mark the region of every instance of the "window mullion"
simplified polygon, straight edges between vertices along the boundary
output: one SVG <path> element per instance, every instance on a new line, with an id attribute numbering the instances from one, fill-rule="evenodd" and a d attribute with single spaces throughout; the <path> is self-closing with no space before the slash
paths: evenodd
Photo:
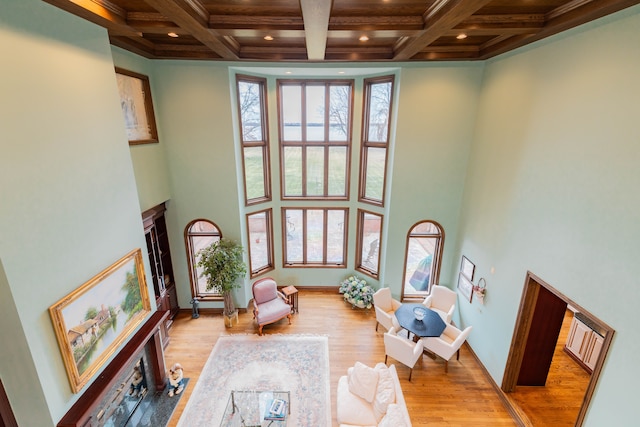
<path id="1" fill-rule="evenodd" d="M 303 264 L 307 265 L 307 211 L 306 209 L 302 209 L 302 252 Z"/>
<path id="2" fill-rule="evenodd" d="M 325 265 L 327 264 L 328 242 L 328 211 L 327 209 L 323 209 L 323 246 L 322 244 L 323 252 L 323 264 Z"/>

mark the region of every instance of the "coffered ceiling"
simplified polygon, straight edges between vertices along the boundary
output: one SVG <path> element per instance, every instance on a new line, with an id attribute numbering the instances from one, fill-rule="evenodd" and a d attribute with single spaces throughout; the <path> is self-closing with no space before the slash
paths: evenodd
<path id="1" fill-rule="evenodd" d="M 156 59 L 192 59 L 246 61 L 306 61 L 311 62 L 344 61 L 406 61 L 483 60 L 640 3 L 639 0 L 293 0 L 42 0 L 106 28 L 112 44 L 145 57 Z"/>

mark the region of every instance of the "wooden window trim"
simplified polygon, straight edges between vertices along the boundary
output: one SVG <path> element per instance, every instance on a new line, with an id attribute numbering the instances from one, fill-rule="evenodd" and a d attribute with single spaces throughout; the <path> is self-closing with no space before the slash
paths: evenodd
<path id="1" fill-rule="evenodd" d="M 273 213 L 271 208 L 246 214 L 246 221 L 247 235 L 249 239 L 248 243 L 249 257 L 249 268 L 250 278 L 252 279 L 265 273 L 275 269 L 274 261 L 273 238 Z M 249 220 L 252 215 L 260 214 L 265 213 L 266 230 L 265 233 L 267 237 L 267 265 L 263 266 L 255 271 L 253 270 L 251 252 L 251 231 L 249 223 Z"/>
<path id="2" fill-rule="evenodd" d="M 212 294 L 201 295 L 199 292 L 196 274 L 197 274 L 197 270 L 194 264 L 196 254 L 193 251 L 190 236 L 198 233 L 190 233 L 190 228 L 196 223 L 201 221 L 210 223 L 217 229 L 221 240 L 223 236 L 221 229 L 217 224 L 210 220 L 202 218 L 191 220 L 184 229 L 184 236 L 187 259 L 189 273 L 190 289 L 191 287 L 192 298 L 197 298 L 202 301 L 222 301 L 223 299 L 222 295 Z M 204 235 L 212 235 L 210 234 L 201 233 Z M 193 252 L 194 257 L 190 256 Z"/>
<path id="3" fill-rule="evenodd" d="M 267 79 L 250 75 L 236 74 L 236 101 L 238 113 L 239 133 L 239 139 L 241 142 L 243 177 L 243 186 L 245 202 L 245 206 L 250 206 L 271 201 L 272 200 L 271 183 L 271 167 L 269 143 L 268 109 L 267 106 Z M 242 125 L 242 119 L 240 102 L 239 97 L 240 92 L 239 88 L 241 82 L 246 82 L 260 85 L 260 101 L 262 132 L 262 141 L 245 141 Z M 261 147 L 263 152 L 262 160 L 263 162 L 265 196 L 249 199 L 247 191 L 246 166 L 244 152 L 244 148 Z"/>
<path id="4" fill-rule="evenodd" d="M 348 230 L 349 208 L 335 207 L 281 207 L 281 216 L 283 268 L 346 268 L 348 257 L 347 249 L 348 245 Z M 325 229 L 323 236 L 323 263 L 313 262 L 307 262 L 307 246 L 306 213 L 313 210 L 318 210 L 323 211 L 324 218 L 323 223 L 326 227 L 328 211 L 340 211 L 344 213 L 343 238 L 343 245 L 342 250 L 343 258 L 343 262 L 339 264 L 331 263 L 333 264 L 327 264 L 327 244 L 328 234 Z M 286 233 L 287 227 L 286 212 L 289 210 L 302 210 L 302 225 L 303 229 L 302 248 L 302 255 L 303 261 L 300 263 L 287 263 L 287 253 L 286 244 L 287 238 Z"/>
<path id="5" fill-rule="evenodd" d="M 357 218 L 357 224 L 356 255 L 356 265 L 355 270 L 367 275 L 377 280 L 379 277 L 380 272 L 381 250 L 383 246 L 382 241 L 384 221 L 384 215 L 379 213 L 362 209 L 358 209 Z M 365 267 L 362 257 L 364 233 L 364 216 L 368 214 L 376 216 L 380 218 L 380 228 L 379 232 L 380 236 L 378 244 L 378 250 L 376 255 L 378 268 L 377 271 Z"/>
<path id="6" fill-rule="evenodd" d="M 433 220 L 422 220 L 415 223 L 410 227 L 406 237 L 405 254 L 403 267 L 401 300 L 405 300 L 405 286 L 407 271 L 406 271 L 409 249 L 409 243 L 411 238 L 422 237 L 438 237 L 437 243 L 434 249 L 433 272 L 433 284 L 439 283 L 439 278 L 441 270 L 443 251 L 445 239 L 445 231 L 441 224 Z M 431 233 L 411 233 L 415 228 L 424 223 L 432 223 L 439 231 L 439 236 Z M 408 297 L 413 298 L 413 295 Z"/>
<path id="7" fill-rule="evenodd" d="M 279 151 L 280 155 L 280 198 L 284 201 L 305 200 L 309 201 L 328 200 L 335 200 L 339 201 L 350 200 L 351 155 L 353 124 L 354 94 L 354 80 L 350 79 L 277 79 L 276 83 L 278 124 Z M 347 139 L 343 141 L 329 141 L 329 135 L 330 113 L 329 108 L 325 108 L 325 118 L 324 141 L 306 141 L 306 86 L 321 86 L 325 87 L 325 102 L 330 99 L 329 94 L 332 86 L 350 86 Z M 283 137 L 284 133 L 282 106 L 282 86 L 296 86 L 301 86 L 301 141 L 285 141 Z M 318 195 L 306 196 L 307 167 L 306 160 L 306 150 L 310 147 L 324 147 L 324 158 L 323 173 L 325 178 L 323 184 L 323 191 L 325 195 Z M 300 147 L 302 151 L 302 169 L 301 173 L 302 191 L 301 195 L 286 196 L 285 189 L 284 152 L 286 147 Z M 328 186 L 329 148 L 333 147 L 346 147 L 345 172 L 345 196 L 328 195 Z"/>
<path id="8" fill-rule="evenodd" d="M 395 84 L 395 75 L 386 76 L 364 79 L 363 86 L 363 100 L 362 133 L 362 140 L 360 154 L 359 187 L 358 194 L 358 201 L 376 206 L 384 207 L 386 198 L 386 184 L 388 169 L 388 159 L 391 130 L 391 120 L 393 112 L 393 107 Z M 369 141 L 369 129 L 371 98 L 371 86 L 375 84 L 386 83 L 391 83 L 391 91 L 389 109 L 389 123 L 387 127 L 386 141 Z M 382 192 L 382 196 L 381 200 L 371 198 L 366 196 L 366 187 L 368 154 L 368 148 L 380 148 L 385 149 L 385 162 L 383 174 Z"/>

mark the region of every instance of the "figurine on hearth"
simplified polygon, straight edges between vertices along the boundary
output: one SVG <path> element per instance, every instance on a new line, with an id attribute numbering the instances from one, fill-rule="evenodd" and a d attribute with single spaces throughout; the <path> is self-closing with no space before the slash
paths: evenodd
<path id="1" fill-rule="evenodd" d="M 139 365 L 140 364 L 136 364 L 133 369 L 132 381 L 130 385 L 129 395 L 134 397 L 138 397 L 143 396 L 146 391 L 146 383 L 144 380 L 144 376 Z"/>
<path id="2" fill-rule="evenodd" d="M 175 394 L 176 395 L 181 393 L 184 389 L 184 385 L 183 368 L 179 363 L 175 363 L 169 370 L 169 389 L 168 396 L 171 397 Z"/>

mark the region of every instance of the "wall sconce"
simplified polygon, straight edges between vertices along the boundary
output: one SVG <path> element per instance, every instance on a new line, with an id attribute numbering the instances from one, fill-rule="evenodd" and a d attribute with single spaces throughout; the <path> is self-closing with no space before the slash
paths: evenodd
<path id="1" fill-rule="evenodd" d="M 476 296 L 476 298 L 481 302 L 479 303 L 484 304 L 484 300 L 486 293 L 486 281 L 484 278 L 480 278 L 478 282 L 478 284 L 473 286 L 473 291 Z"/>

